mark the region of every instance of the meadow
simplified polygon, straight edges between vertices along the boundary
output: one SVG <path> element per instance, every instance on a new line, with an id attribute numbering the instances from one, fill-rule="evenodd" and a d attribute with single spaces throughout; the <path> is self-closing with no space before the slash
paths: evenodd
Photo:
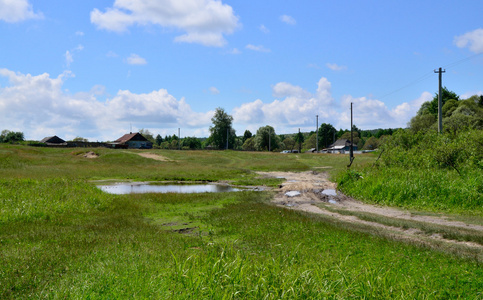
<path id="1" fill-rule="evenodd" d="M 335 178 L 346 173 L 347 155 L 282 154 L 261 152 L 148 150 L 169 160 L 159 161 L 139 156 L 140 150 L 42 148 L 8 145 L 0 145 L 0 299 L 61 298 L 89 299 L 136 298 L 169 299 L 336 299 L 356 298 L 379 299 L 483 299 L 483 268 L 479 261 L 429 249 L 421 245 L 393 241 L 378 235 L 361 232 L 350 226 L 326 217 L 289 210 L 271 205 L 272 192 L 249 191 L 228 193 L 111 195 L 98 190 L 92 180 L 178 181 L 221 181 L 239 185 L 262 185 L 274 187 L 281 183 L 281 179 L 260 178 L 254 171 L 327 171 Z M 373 164 L 378 156 L 370 154 L 357 156 L 353 168 L 363 170 Z M 86 151 L 93 151 L 100 156 L 91 160 L 82 156 Z"/>

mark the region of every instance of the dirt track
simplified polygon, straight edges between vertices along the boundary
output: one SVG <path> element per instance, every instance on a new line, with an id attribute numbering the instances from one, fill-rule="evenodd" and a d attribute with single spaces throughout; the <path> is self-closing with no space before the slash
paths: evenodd
<path id="1" fill-rule="evenodd" d="M 396 239 L 428 244 L 446 244 L 452 246 L 461 247 L 479 252 L 479 256 L 483 256 L 483 245 L 472 242 L 458 241 L 443 238 L 441 234 L 428 234 L 416 228 L 405 228 L 389 226 L 376 222 L 366 221 L 349 214 L 361 212 L 392 219 L 415 221 L 448 228 L 473 230 L 479 232 L 483 232 L 483 226 L 456 221 L 449 220 L 445 217 L 421 215 L 415 215 L 408 211 L 395 208 L 366 204 L 346 196 L 337 191 L 335 195 L 327 195 L 323 193 L 332 193 L 336 188 L 336 184 L 329 181 L 326 173 L 309 171 L 300 173 L 284 172 L 258 172 L 259 175 L 269 177 L 284 178 L 285 182 L 281 185 L 272 201 L 276 205 L 291 209 L 325 215 L 340 221 L 368 226 L 385 235 Z M 340 214 L 332 210 L 349 212 L 346 214 Z M 291 194 L 299 194 L 295 196 L 288 196 Z"/>

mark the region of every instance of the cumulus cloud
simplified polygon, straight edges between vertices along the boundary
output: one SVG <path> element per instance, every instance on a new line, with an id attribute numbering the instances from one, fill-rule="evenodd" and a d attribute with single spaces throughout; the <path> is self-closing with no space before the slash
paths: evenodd
<path id="1" fill-rule="evenodd" d="M 234 13 L 232 7 L 217 0 L 162 0 L 158 1 L 144 0 L 115 0 L 113 6 L 102 12 L 98 9 L 94 9 L 91 13 L 91 22 L 101 29 L 118 32 L 124 32 L 132 25 L 144 26 L 152 24 L 161 26 L 167 28 L 173 28 L 185 32 L 185 33 L 175 38 L 175 42 L 198 43 L 207 46 L 222 46 L 226 44 L 224 34 L 232 34 L 236 28 L 240 26 L 238 18 Z"/>
<path id="2" fill-rule="evenodd" d="M 340 71 L 345 70 L 348 68 L 345 66 L 339 65 L 335 63 L 327 63 L 326 66 L 330 69 L 334 71 Z"/>
<path id="3" fill-rule="evenodd" d="M 280 20 L 285 23 L 289 25 L 296 25 L 296 20 L 292 17 L 288 15 L 282 15 L 281 17 L 280 15 Z"/>
<path id="4" fill-rule="evenodd" d="M 215 87 L 210 87 L 209 89 L 211 94 L 216 95 L 220 93 L 220 91 Z"/>
<path id="5" fill-rule="evenodd" d="M 32 8 L 32 5 L 26 0 L 0 0 L 0 20 L 10 23 L 14 23 L 24 21 L 30 19 L 42 19 L 44 14 L 40 13 L 35 13 Z"/>
<path id="6" fill-rule="evenodd" d="M 475 30 L 456 37 L 455 36 L 454 42 L 458 48 L 464 48 L 468 47 L 470 51 L 471 51 L 478 54 L 479 53 L 483 53 L 483 29 L 481 28 Z"/>
<path id="7" fill-rule="evenodd" d="M 389 108 L 384 102 L 376 99 L 369 99 L 365 97 L 354 97 L 350 95 L 343 96 L 339 102 L 333 99 L 331 91 L 332 86 L 326 77 L 322 77 L 317 83 L 317 88 L 313 93 L 301 87 L 285 82 L 276 83 L 272 88 L 273 95 L 276 99 L 266 104 L 260 99 L 241 105 L 233 110 L 234 121 L 245 125 L 251 130 L 255 130 L 259 127 L 268 124 L 274 126 L 278 132 L 295 132 L 300 128 L 304 130 L 314 130 L 315 124 L 315 115 L 319 115 L 319 122 L 331 123 L 337 128 L 350 128 L 350 102 L 354 104 L 354 123 L 360 128 L 366 129 L 406 127 L 407 122 L 415 115 L 423 102 L 431 100 L 433 96 L 428 92 L 422 93 L 420 97 L 411 101 L 400 104 L 393 108 Z"/>
<path id="8" fill-rule="evenodd" d="M 147 64 L 147 61 L 143 58 L 136 54 L 131 54 L 126 60 L 127 63 L 131 65 L 143 65 Z"/>
<path id="9" fill-rule="evenodd" d="M 272 51 L 271 50 L 261 45 L 255 46 L 257 45 L 248 44 L 245 48 L 250 50 L 259 52 L 263 52 L 267 53 Z"/>
<path id="10" fill-rule="evenodd" d="M 283 131 L 289 131 L 296 127 L 309 128 L 314 125 L 315 115 L 319 114 L 322 118 L 331 119 L 336 115 L 334 110 L 335 106 L 330 91 L 331 85 L 326 78 L 321 78 L 317 84 L 317 88 L 315 93 L 311 93 L 299 86 L 295 86 L 286 82 L 277 83 L 272 88 L 273 96 L 278 98 L 269 103 L 263 103 L 259 98 L 255 101 L 241 105 L 233 110 L 234 121 L 249 125 L 254 127 L 269 124 L 278 128 Z"/>
<path id="11" fill-rule="evenodd" d="M 34 76 L 29 74 L 16 73 L 7 69 L 0 69 L 0 76 L 8 78 L 9 84 L 5 87 L 0 87 L 0 128 L 24 131 L 27 138 L 38 139 L 55 134 L 67 139 L 81 136 L 94 140 L 112 140 L 117 138 L 129 128 L 129 124 L 134 122 L 139 128 L 151 128 L 155 132 L 182 127 L 187 129 L 198 130 L 209 127 L 213 111 L 199 113 L 193 111 L 183 98 L 178 100 L 164 89 L 142 94 L 133 93 L 127 90 L 121 90 L 114 96 L 102 102 L 96 98 L 104 93 L 104 86 L 95 86 L 88 92 L 69 94 L 62 87 L 65 81 L 74 76 L 69 72 L 65 72 L 55 78 L 46 73 Z"/>

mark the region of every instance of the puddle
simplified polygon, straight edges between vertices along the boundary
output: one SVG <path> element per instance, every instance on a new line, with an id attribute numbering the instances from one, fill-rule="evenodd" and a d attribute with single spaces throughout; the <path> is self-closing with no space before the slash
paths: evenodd
<path id="1" fill-rule="evenodd" d="M 289 197 L 294 197 L 299 196 L 302 194 L 298 191 L 288 191 L 290 192 L 286 192 L 285 195 Z"/>
<path id="2" fill-rule="evenodd" d="M 337 196 L 337 193 L 335 189 L 326 189 L 322 191 L 322 194 L 329 196 Z"/>
<path id="3" fill-rule="evenodd" d="M 235 188 L 230 186 L 217 184 L 162 184 L 138 183 L 124 182 L 122 183 L 118 183 L 106 185 L 96 185 L 103 191 L 112 194 L 121 194 L 144 193 L 204 193 L 209 192 L 209 193 L 232 192 L 240 191 L 243 189 Z"/>

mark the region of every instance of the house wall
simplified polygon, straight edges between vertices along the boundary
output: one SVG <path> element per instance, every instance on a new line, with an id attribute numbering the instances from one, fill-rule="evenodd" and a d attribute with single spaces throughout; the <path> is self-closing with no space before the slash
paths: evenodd
<path id="1" fill-rule="evenodd" d="M 152 148 L 152 143 L 148 141 L 132 141 L 132 140 L 127 142 L 129 148 L 133 148 L 137 149 L 144 148 L 148 148 L 148 149 Z"/>

